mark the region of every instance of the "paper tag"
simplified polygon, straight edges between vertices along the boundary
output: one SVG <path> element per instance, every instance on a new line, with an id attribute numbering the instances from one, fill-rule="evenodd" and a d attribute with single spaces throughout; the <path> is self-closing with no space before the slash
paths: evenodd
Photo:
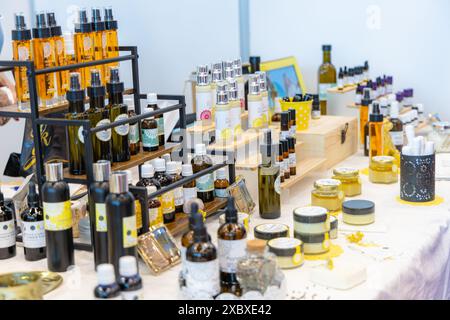
<path id="1" fill-rule="evenodd" d="M 72 228 L 72 219 L 71 204 L 69 200 L 65 202 L 55 203 L 43 203 L 43 207 L 45 222 L 45 229 L 49 231 L 60 231 L 67 230 Z"/>
<path id="2" fill-rule="evenodd" d="M 24 247 L 33 249 L 42 248 L 46 246 L 45 232 L 45 228 L 44 221 L 40 221 L 36 222 L 22 222 L 22 234 Z"/>
<path id="3" fill-rule="evenodd" d="M 16 243 L 16 236 L 14 222 L 13 220 L 12 220 L 4 222 L 0 222 L 0 248 L 8 248 L 14 246 Z"/>

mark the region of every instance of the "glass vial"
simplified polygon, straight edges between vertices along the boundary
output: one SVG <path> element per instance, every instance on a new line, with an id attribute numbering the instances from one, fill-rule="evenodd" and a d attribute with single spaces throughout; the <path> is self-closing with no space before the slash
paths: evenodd
<path id="1" fill-rule="evenodd" d="M 25 17 L 23 13 L 15 13 L 15 28 L 12 32 L 13 60 L 18 61 L 28 61 L 32 60 L 31 30 L 26 27 Z M 16 67 L 14 70 L 14 76 L 16 84 L 16 90 L 19 106 L 23 103 L 29 102 L 30 98 L 28 82 L 27 71 L 27 67 Z"/>
<path id="2" fill-rule="evenodd" d="M 292 137 L 288 137 L 287 142 L 288 140 L 289 154 L 289 164 L 290 176 L 296 176 L 297 174 L 297 162 L 295 146 L 295 139 Z"/>
<path id="3" fill-rule="evenodd" d="M 204 203 L 208 203 L 214 201 L 214 173 L 204 175 L 196 180 L 198 198 L 202 200 Z M 212 159 L 207 155 L 206 148 L 205 144 L 197 144 L 195 147 L 195 155 L 191 162 L 193 168 L 194 174 L 207 169 L 213 166 Z"/>
<path id="4" fill-rule="evenodd" d="M 157 135 L 159 143 L 159 146 L 162 147 L 165 145 L 165 131 L 164 116 L 165 115 L 161 114 L 154 117 L 157 123 L 158 133 Z M 158 105 L 158 101 L 157 94 L 155 93 L 149 93 L 147 96 L 147 108 L 152 110 L 153 111 L 157 111 L 161 110 Z"/>
<path id="5" fill-rule="evenodd" d="M 323 62 L 319 69 L 319 88 L 318 90 L 320 98 L 321 114 L 323 115 L 327 115 L 327 111 L 328 89 L 336 86 L 337 80 L 337 74 L 336 70 L 331 61 L 331 55 L 332 45 L 323 45 L 322 49 L 323 51 Z"/>
<path id="6" fill-rule="evenodd" d="M 380 114 L 379 103 L 373 105 L 373 112 L 370 116 L 369 129 L 369 136 L 370 142 L 369 140 L 370 145 L 369 154 L 370 158 L 378 156 L 382 156 L 384 152 L 384 137 L 383 124 L 384 118 L 382 114 Z"/>

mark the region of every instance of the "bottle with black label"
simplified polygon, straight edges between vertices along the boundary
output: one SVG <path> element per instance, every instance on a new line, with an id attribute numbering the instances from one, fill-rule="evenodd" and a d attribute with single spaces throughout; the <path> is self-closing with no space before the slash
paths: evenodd
<path id="1" fill-rule="evenodd" d="M 46 241 L 45 237 L 44 214 L 39 202 L 39 197 L 36 191 L 36 186 L 34 182 L 30 181 L 29 186 L 29 190 L 27 198 L 28 200 L 28 209 L 21 214 L 21 225 L 25 259 L 28 261 L 38 261 L 46 258 Z"/>
<path id="2" fill-rule="evenodd" d="M 165 144 L 165 133 L 164 120 L 164 116 L 165 115 L 161 114 L 155 117 L 156 122 L 157 120 L 158 136 L 159 146 L 164 146 Z M 160 110 L 158 103 L 157 94 L 155 93 L 149 93 L 147 96 L 147 104 L 148 104 L 147 108 L 151 109 L 154 111 Z"/>
<path id="3" fill-rule="evenodd" d="M 164 224 L 170 223 L 175 221 L 175 200 L 173 191 L 169 191 L 162 195 L 161 198 L 162 208 L 164 220 Z M 162 188 L 169 186 L 173 181 L 172 177 L 166 173 L 166 164 L 164 159 L 157 159 L 154 161 L 155 171 L 156 169 L 155 179 L 158 181 Z"/>
<path id="4" fill-rule="evenodd" d="M 238 213 L 235 206 L 235 201 L 233 197 L 229 197 L 227 207 L 225 213 L 225 224 L 221 225 L 218 230 L 218 246 L 221 282 L 222 293 L 232 293 L 239 296 L 241 293 L 241 289 L 237 279 L 236 273 L 237 263 L 239 259 L 243 258 L 246 254 L 246 242 L 247 234 L 245 226 L 238 222 Z"/>
<path id="5" fill-rule="evenodd" d="M 16 255 L 16 233 L 14 219 L 14 214 L 11 208 L 5 206 L 4 195 L 0 190 L 0 260 L 10 259 Z"/>
<path id="6" fill-rule="evenodd" d="M 74 249 L 72 227 L 72 215 L 70 197 L 70 190 L 68 185 L 63 179 L 63 164 L 60 162 L 56 163 L 46 163 L 46 181 L 42 188 L 42 196 L 46 236 L 48 269 L 53 272 L 66 272 L 69 267 L 75 264 L 74 257 Z"/>
<path id="7" fill-rule="evenodd" d="M 124 104 L 123 94 L 124 90 L 124 83 L 120 81 L 119 71 L 119 67 L 110 68 L 110 78 L 107 84 L 109 103 L 110 121 L 115 122 L 128 119 L 128 106 Z M 130 160 L 130 149 L 128 137 L 131 125 L 126 124 L 112 128 L 112 140 L 113 162 L 125 162 Z"/>
<path id="8" fill-rule="evenodd" d="M 137 252 L 137 234 L 135 208 L 134 199 L 133 195 L 129 192 L 128 177 L 127 172 L 114 172 L 110 178 L 110 192 L 106 199 L 107 224 L 108 234 L 108 259 L 109 263 L 114 265 L 117 279 L 119 276 L 119 259 L 124 256 L 136 256 Z"/>
<path id="9" fill-rule="evenodd" d="M 97 266 L 97 274 L 98 284 L 94 291 L 94 295 L 96 299 L 106 300 L 104 299 L 113 300 L 121 300 L 121 292 L 120 287 L 116 281 L 115 271 L 114 270 L 114 266 L 110 264 L 101 264 Z"/>
<path id="10" fill-rule="evenodd" d="M 141 300 L 143 297 L 143 289 L 142 280 L 139 274 L 138 270 L 137 261 L 135 256 L 125 256 L 120 258 L 119 262 L 119 266 L 120 276 L 118 282 L 121 292 L 122 300 Z"/>
<path id="11" fill-rule="evenodd" d="M 109 161 L 102 160 L 93 165 L 94 175 L 94 181 L 90 187 L 89 192 L 94 208 L 90 208 L 90 217 L 92 241 L 93 245 L 95 266 L 107 263 L 108 261 L 108 245 L 106 203 L 106 199 L 109 193 L 109 181 L 111 170 L 111 165 Z"/>
<path id="12" fill-rule="evenodd" d="M 214 173 L 204 175 L 196 180 L 198 198 L 201 199 L 205 203 L 211 202 L 215 199 L 214 194 Z M 207 169 L 213 166 L 212 159 L 207 155 L 206 148 L 205 144 L 197 144 L 195 147 L 195 155 L 191 162 L 193 168 L 194 174 Z"/>

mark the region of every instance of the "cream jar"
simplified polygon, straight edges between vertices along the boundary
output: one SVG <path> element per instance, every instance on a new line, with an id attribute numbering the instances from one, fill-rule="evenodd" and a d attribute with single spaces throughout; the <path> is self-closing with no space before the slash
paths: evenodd
<path id="1" fill-rule="evenodd" d="M 295 233 L 295 238 L 302 241 L 303 244 L 304 254 L 310 255 L 314 255 L 323 254 L 329 252 L 331 245 L 330 236 L 329 231 L 323 234 L 307 235 Z"/>
<path id="2" fill-rule="evenodd" d="M 248 233 L 250 231 L 249 228 L 249 221 L 250 219 L 248 214 L 239 212 L 238 215 L 238 221 L 239 223 L 244 225 Z M 226 220 L 225 214 L 223 214 L 219 217 L 219 221 L 220 225 L 221 225 L 225 224 Z"/>
<path id="3" fill-rule="evenodd" d="M 294 232 L 301 234 L 322 234 L 326 232 L 330 231 L 330 221 L 329 217 L 328 210 L 322 207 L 310 206 L 312 207 L 304 207 L 295 209 L 293 214 L 294 220 Z"/>
<path id="4" fill-rule="evenodd" d="M 323 179 L 315 182 L 314 189 L 311 194 L 312 206 L 316 206 L 325 208 L 331 212 L 336 212 L 342 210 L 342 203 L 345 198 L 344 192 L 342 190 L 342 184 L 339 180 L 333 179 Z"/>
<path id="5" fill-rule="evenodd" d="M 395 158 L 390 156 L 376 156 L 378 157 L 373 157 L 370 161 L 369 175 L 369 179 L 372 183 L 383 184 L 389 184 L 398 182 L 398 167 L 395 163 Z"/>
<path id="6" fill-rule="evenodd" d="M 289 237 L 289 233 L 290 231 L 288 226 L 283 224 L 271 223 L 266 223 L 268 224 L 263 224 L 259 225 L 254 228 L 254 235 L 256 239 L 258 239 L 268 241 L 278 238 L 287 238 Z"/>
<path id="7" fill-rule="evenodd" d="M 277 261 L 278 266 L 282 269 L 291 269 L 296 268 L 300 266 L 304 263 L 304 257 L 303 244 L 300 240 L 293 238 L 279 238 L 271 240 L 267 244 L 270 252 L 276 255 Z"/>
<path id="8" fill-rule="evenodd" d="M 346 197 L 353 197 L 362 194 L 362 184 L 359 173 L 359 170 L 353 168 L 343 167 L 341 168 L 336 168 L 333 172 L 333 179 L 339 180 L 342 184 L 342 189 Z"/>
<path id="9" fill-rule="evenodd" d="M 330 239 L 333 240 L 337 239 L 338 237 L 338 220 L 336 217 L 332 216 L 330 218 Z"/>
<path id="10" fill-rule="evenodd" d="M 344 223 L 351 225 L 367 225 L 371 224 L 375 222 L 375 205 L 373 202 L 365 200 L 352 200 L 344 202 L 343 207 L 343 219 Z"/>

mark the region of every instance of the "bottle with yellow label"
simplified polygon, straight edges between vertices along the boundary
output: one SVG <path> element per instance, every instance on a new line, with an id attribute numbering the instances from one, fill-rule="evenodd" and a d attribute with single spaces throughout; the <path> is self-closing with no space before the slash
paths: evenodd
<path id="1" fill-rule="evenodd" d="M 176 212 L 174 191 L 169 191 L 161 196 L 161 202 L 162 206 L 163 218 L 165 224 L 170 223 L 175 221 L 175 216 Z M 154 162 L 155 172 L 156 170 L 155 178 L 159 183 L 162 188 L 166 187 L 172 184 L 173 180 L 166 172 L 166 164 L 164 159 L 156 159 Z"/>
<path id="2" fill-rule="evenodd" d="M 242 112 L 238 91 L 238 82 L 234 79 L 228 80 L 229 85 L 229 89 L 228 93 L 230 110 L 230 127 L 233 132 L 235 138 L 239 139 L 242 133 L 241 110 Z"/>
<path id="3" fill-rule="evenodd" d="M 15 13 L 15 30 L 12 31 L 13 57 L 14 61 L 27 61 L 32 59 L 31 40 L 31 30 L 26 27 L 25 17 L 23 13 Z M 14 70 L 14 74 L 16 85 L 16 90 L 18 102 L 19 106 L 24 103 L 29 101 L 30 98 L 27 74 L 27 68 L 23 67 L 16 67 Z"/>
<path id="4" fill-rule="evenodd" d="M 107 58 L 107 40 L 106 25 L 104 21 L 102 21 L 101 12 L 100 8 L 92 8 L 92 25 L 94 44 L 94 52 L 95 60 L 102 60 Z M 102 80 L 105 84 L 109 77 L 106 77 L 107 69 L 105 65 L 97 66 L 100 70 L 102 75 Z"/>
<path id="5" fill-rule="evenodd" d="M 118 28 L 118 22 L 114 18 L 113 14 L 112 7 L 105 7 L 104 10 L 104 16 L 106 40 L 106 58 L 114 58 L 119 56 Z M 109 77 L 110 67 L 118 67 L 120 63 L 113 63 L 106 66 L 106 79 L 110 78 Z"/>
<path id="6" fill-rule="evenodd" d="M 94 35 L 92 31 L 92 24 L 88 22 L 87 12 L 85 8 L 79 10 L 78 15 L 78 21 L 75 25 L 75 33 L 74 37 L 75 53 L 76 61 L 79 63 L 90 62 L 95 60 L 94 41 Z M 82 68 L 80 71 L 82 75 L 82 85 L 84 89 L 90 86 L 90 67 L 86 68 Z"/>
<path id="7" fill-rule="evenodd" d="M 225 82 L 221 82 L 217 84 L 216 104 L 215 109 L 215 129 L 216 141 L 221 142 L 228 142 L 233 140 L 234 133 L 231 129 L 230 122 L 230 107 L 228 97 L 228 87 Z"/>
<path id="8" fill-rule="evenodd" d="M 55 58 L 56 66 L 63 66 L 67 65 L 66 55 L 65 50 L 65 40 L 63 36 L 61 26 L 57 25 L 55 14 L 56 13 L 50 12 L 47 15 L 47 19 L 51 32 L 52 39 L 54 43 L 55 54 Z M 56 73 L 57 94 L 60 101 L 64 99 L 65 95 L 69 88 L 69 71 L 61 71 Z"/>
<path id="9" fill-rule="evenodd" d="M 47 163 L 45 168 L 46 170 L 46 181 L 42 188 L 42 196 L 44 216 L 44 222 L 46 233 L 47 257 L 48 267 L 49 271 L 56 272 L 66 272 L 69 267 L 75 264 L 74 259 L 74 249 L 72 229 L 72 217 L 69 186 L 63 179 L 63 163 L 60 162 L 56 163 Z"/>
<path id="10" fill-rule="evenodd" d="M 262 98 L 258 76 L 252 76 L 249 81 L 248 107 L 248 127 L 255 129 L 260 129 L 264 127 L 263 116 L 263 105 Z"/>
<path id="11" fill-rule="evenodd" d="M 34 61 L 36 69 L 41 69 L 56 67 L 55 51 L 54 44 L 51 34 L 51 30 L 47 25 L 45 13 L 40 13 L 36 15 L 36 26 L 33 30 L 33 41 L 32 39 Z M 55 73 L 47 73 L 49 74 L 37 75 L 37 87 L 40 100 L 40 105 L 45 107 L 52 104 L 56 90 L 55 81 Z"/>
<path id="12" fill-rule="evenodd" d="M 259 82 L 262 99 L 262 116 L 263 128 L 267 128 L 274 112 L 273 110 L 269 110 L 269 95 L 267 85 L 267 80 L 266 73 L 262 71 L 260 71 L 256 73 L 259 78 Z"/>

